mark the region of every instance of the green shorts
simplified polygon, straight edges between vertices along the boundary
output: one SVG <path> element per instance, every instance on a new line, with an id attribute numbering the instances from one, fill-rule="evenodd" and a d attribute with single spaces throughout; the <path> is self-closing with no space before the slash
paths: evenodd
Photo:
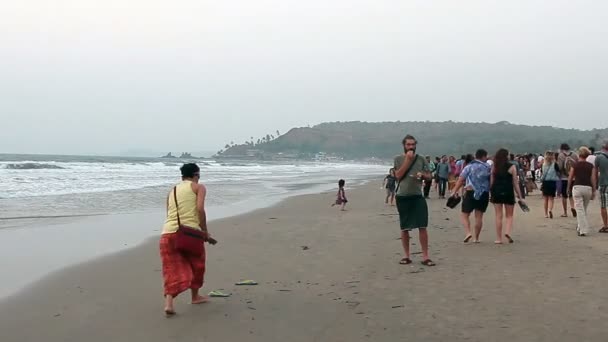
<path id="1" fill-rule="evenodd" d="M 396 196 L 396 203 L 399 215 L 400 223 L 400 229 L 406 231 L 414 229 L 423 229 L 428 227 L 428 207 L 426 201 L 422 195 L 414 195 L 412 196 Z"/>

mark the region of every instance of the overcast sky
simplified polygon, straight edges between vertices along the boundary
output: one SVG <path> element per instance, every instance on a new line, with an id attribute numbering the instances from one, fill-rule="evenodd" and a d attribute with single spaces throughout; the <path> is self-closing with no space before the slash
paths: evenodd
<path id="1" fill-rule="evenodd" d="M 188 151 L 217 150 L 230 141 L 240 142 L 249 137 L 325 121 L 375 121 L 412 120 L 499 121 L 589 129 L 608 126 L 608 1 L 595 0 L 465 0 L 461 1 L 405 0 L 80 0 L 14 0 L 0 4 L 0 152 L 31 153 L 115 153 L 135 149 L 159 151 Z"/>

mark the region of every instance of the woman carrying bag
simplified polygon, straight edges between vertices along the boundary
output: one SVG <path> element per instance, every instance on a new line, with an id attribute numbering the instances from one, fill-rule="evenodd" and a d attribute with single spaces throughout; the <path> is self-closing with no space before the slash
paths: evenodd
<path id="1" fill-rule="evenodd" d="M 176 185 L 169 194 L 167 198 L 167 218 L 163 227 L 160 243 L 160 252 L 164 285 L 165 306 L 164 311 L 166 316 L 171 316 L 175 314 L 174 305 L 174 298 L 183 292 L 191 289 L 191 304 L 199 304 L 207 302 L 208 298 L 199 294 L 199 290 L 203 286 L 206 262 L 206 254 L 203 242 L 215 243 L 216 241 L 210 238 L 207 230 L 206 217 L 204 206 L 206 191 L 205 185 L 199 184 L 200 176 L 200 168 L 195 164 L 184 164 L 181 168 L 182 182 Z"/>

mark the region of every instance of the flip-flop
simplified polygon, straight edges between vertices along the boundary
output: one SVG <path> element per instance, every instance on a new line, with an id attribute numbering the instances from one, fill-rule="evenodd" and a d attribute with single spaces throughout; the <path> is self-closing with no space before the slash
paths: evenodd
<path id="1" fill-rule="evenodd" d="M 232 296 L 230 295 L 232 294 L 227 294 L 222 292 L 218 290 L 213 290 L 215 291 L 212 291 L 208 294 L 210 298 L 211 297 L 219 297 L 224 298 Z"/>
<path id="2" fill-rule="evenodd" d="M 510 236 L 509 234 L 505 234 L 505 236 L 508 240 L 509 243 L 514 243 L 514 241 Z"/>
<path id="3" fill-rule="evenodd" d="M 467 243 L 471 240 L 472 236 L 473 235 L 467 235 L 463 241 L 465 243 Z"/>
<path id="4" fill-rule="evenodd" d="M 165 309 L 164 312 L 166 317 L 171 317 L 176 315 L 176 312 L 173 310 L 169 310 Z"/>
<path id="5" fill-rule="evenodd" d="M 571 209 L 572 214 L 575 219 L 577 217 L 577 213 L 575 209 Z"/>
<path id="6" fill-rule="evenodd" d="M 252 280 L 244 280 L 239 282 L 238 282 L 234 285 L 241 286 L 247 286 L 258 285 L 258 283 L 256 281 Z"/>
<path id="7" fill-rule="evenodd" d="M 431 267 L 436 265 L 431 259 L 427 259 L 421 262 L 421 264 L 425 266 Z"/>
<path id="8" fill-rule="evenodd" d="M 553 219 L 553 214 L 551 210 L 549 213 L 549 218 L 552 219 Z"/>
<path id="9" fill-rule="evenodd" d="M 412 263 L 412 260 L 409 258 L 404 258 L 400 260 L 399 264 L 403 265 L 407 265 Z"/>
<path id="10" fill-rule="evenodd" d="M 600 233 L 608 233 L 608 227 L 604 227 L 600 229 L 599 232 Z"/>

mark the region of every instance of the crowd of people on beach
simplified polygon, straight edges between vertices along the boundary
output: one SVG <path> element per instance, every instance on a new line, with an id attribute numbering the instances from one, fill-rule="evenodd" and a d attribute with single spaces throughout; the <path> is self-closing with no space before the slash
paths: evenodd
<path id="1" fill-rule="evenodd" d="M 577 236 L 587 236 L 590 231 L 588 205 L 599 195 L 603 226 L 598 232 L 608 233 L 608 216 L 606 210 L 608 195 L 608 140 L 603 143 L 601 151 L 595 153 L 594 149 L 583 146 L 573 152 L 568 144 L 562 144 L 559 151 L 550 151 L 540 154 L 514 155 L 502 147 L 491 156 L 485 149 L 479 149 L 473 154 L 463 155 L 458 159 L 453 156 L 429 157 L 416 154 L 418 143 L 415 137 L 408 135 L 402 141 L 403 153 L 395 158 L 393 167 L 383 180 L 382 189 L 386 191 L 384 200 L 387 205 L 396 205 L 398 214 L 402 245 L 405 255 L 398 263 L 407 265 L 412 263 L 410 246 L 411 232 L 417 228 L 422 252 L 422 264 L 426 266 L 436 266 L 429 256 L 429 238 L 427 230 L 429 219 L 428 203 L 433 187 L 439 199 L 447 201 L 446 206 L 454 208 L 461 202 L 461 219 L 465 232 L 464 243 L 479 243 L 483 225 L 483 217 L 490 204 L 494 205 L 496 233 L 494 244 L 513 243 L 514 210 L 517 204 L 525 211 L 530 211 L 524 198 L 540 187 L 544 200 L 544 213 L 546 218 L 553 219 L 553 207 L 555 198 L 561 198 L 563 207 L 562 217 L 568 217 L 568 204 L 571 214 L 577 218 Z M 184 164 L 181 168 L 182 181 L 175 186 L 167 196 L 166 203 L 167 216 L 160 239 L 160 253 L 164 286 L 165 316 L 175 315 L 174 298 L 190 289 L 192 305 L 208 302 L 208 297 L 198 293 L 203 285 L 206 265 L 205 243 L 216 244 L 208 232 L 205 210 L 206 187 L 200 183 L 200 168 L 195 164 Z M 337 197 L 332 206 L 338 206 L 344 211 L 348 202 L 345 191 L 345 181 L 341 179 L 338 183 Z M 473 225 L 471 219 L 472 213 L 475 220 Z"/>
<path id="2" fill-rule="evenodd" d="M 408 134 L 403 141 L 404 154 L 395 158 L 394 165 L 384 179 L 383 187 L 386 191 L 385 204 L 396 204 L 400 219 L 401 236 L 405 256 L 400 261 L 401 265 L 412 263 L 409 245 L 411 229 L 419 229 L 424 265 L 433 266 L 428 254 L 428 211 L 426 200 L 430 199 L 430 191 L 434 188 L 439 199 L 446 199 L 446 193 L 450 192 L 446 205 L 453 208 L 461 202 L 461 219 L 465 233 L 464 243 L 479 243 L 483 224 L 483 218 L 490 204 L 494 205 L 496 236 L 494 244 L 513 243 L 514 212 L 517 204 L 525 212 L 530 210 L 524 198 L 540 188 L 543 199 L 544 214 L 547 219 L 554 219 L 553 208 L 556 197 L 561 199 L 564 219 L 570 213 L 577 218 L 576 233 L 582 238 L 590 233 L 588 204 L 598 196 L 600 200 L 600 213 L 603 225 L 598 232 L 608 233 L 607 199 L 608 195 L 608 140 L 603 143 L 601 150 L 596 152 L 593 147 L 580 146 L 575 152 L 566 142 L 556 151 L 548 151 L 538 154 L 526 154 L 516 155 L 501 147 L 492 157 L 485 149 L 478 149 L 475 154 L 466 154 L 457 159 L 453 156 L 429 157 L 416 154 L 417 140 Z M 474 226 L 471 222 L 472 213 L 475 219 Z"/>

